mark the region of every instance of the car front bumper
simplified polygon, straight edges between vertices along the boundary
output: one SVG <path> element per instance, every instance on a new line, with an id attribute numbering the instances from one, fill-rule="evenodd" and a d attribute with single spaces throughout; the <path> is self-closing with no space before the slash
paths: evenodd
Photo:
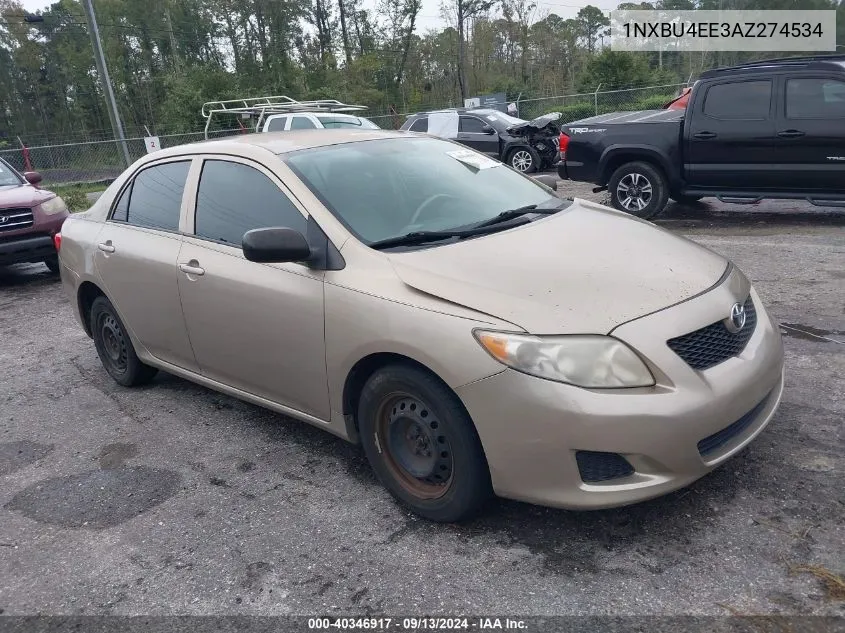
<path id="1" fill-rule="evenodd" d="M 510 369 L 456 390 L 474 421 L 490 467 L 494 490 L 499 496 L 555 507 L 578 509 L 596 509 L 630 504 L 656 497 L 687 485 L 714 469 L 749 444 L 769 423 L 780 401 L 783 388 L 783 348 L 779 330 L 741 273 L 716 290 L 679 305 L 618 327 L 613 334 L 633 346 L 654 372 L 657 384 L 651 388 L 590 390 L 532 377 Z M 667 338 L 695 330 L 710 321 L 715 306 L 725 307 L 751 293 L 757 309 L 757 325 L 743 352 L 705 371 L 695 371 L 665 345 Z M 628 461 L 634 472 L 617 478 L 596 482 L 585 482 L 575 456 L 579 451 L 614 453 Z M 719 433 L 716 450 L 699 452 L 699 443 Z M 664 333 L 656 340 L 655 329 Z"/>
<path id="2" fill-rule="evenodd" d="M 7 265 L 28 262 L 40 262 L 46 259 L 57 255 L 52 237 L 48 235 L 26 235 L 5 240 L 0 243 L 0 265 Z"/>

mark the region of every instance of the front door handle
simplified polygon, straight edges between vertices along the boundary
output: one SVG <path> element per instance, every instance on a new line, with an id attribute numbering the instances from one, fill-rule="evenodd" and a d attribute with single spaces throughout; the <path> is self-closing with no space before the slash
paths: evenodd
<path id="1" fill-rule="evenodd" d="M 98 248 L 102 251 L 107 253 L 111 253 L 115 252 L 115 248 L 112 244 L 111 239 L 106 242 L 98 244 Z"/>
<path id="2" fill-rule="evenodd" d="M 788 130 L 781 131 L 776 134 L 780 137 L 787 138 L 796 138 L 804 136 L 805 132 L 798 130 L 790 129 Z"/>
<path id="3" fill-rule="evenodd" d="M 196 260 L 192 260 L 191 262 L 179 264 L 179 269 L 183 272 L 190 275 L 201 276 L 204 274 L 205 270 L 200 266 Z"/>
<path id="4" fill-rule="evenodd" d="M 717 137 L 716 133 L 711 132 L 707 131 L 703 131 L 695 134 L 694 133 L 694 137 L 698 139 L 711 139 Z"/>

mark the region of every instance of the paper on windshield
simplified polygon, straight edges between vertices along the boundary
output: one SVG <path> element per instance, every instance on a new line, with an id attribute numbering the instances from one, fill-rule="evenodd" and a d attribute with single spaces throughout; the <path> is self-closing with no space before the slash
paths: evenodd
<path id="1" fill-rule="evenodd" d="M 429 114 L 428 119 L 428 134 L 448 139 L 453 139 L 457 138 L 458 128 L 458 116 L 457 112 L 434 112 Z"/>
<path id="2" fill-rule="evenodd" d="M 453 158 L 469 166 L 479 169 L 485 169 L 498 166 L 500 163 L 488 157 L 470 150 L 457 150 L 447 152 L 445 153 Z"/>

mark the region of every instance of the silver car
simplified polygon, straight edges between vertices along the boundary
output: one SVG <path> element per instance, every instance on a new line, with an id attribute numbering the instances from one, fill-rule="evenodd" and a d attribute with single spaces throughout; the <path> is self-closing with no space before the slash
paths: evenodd
<path id="1" fill-rule="evenodd" d="M 721 255 L 636 218 L 591 202 L 561 199 L 550 188 L 466 147 L 441 139 L 403 132 L 325 130 L 256 134 L 162 150 L 139 160 L 113 183 L 89 211 L 66 220 L 60 240 L 61 277 L 67 293 L 107 372 L 123 386 L 149 382 L 160 369 L 312 424 L 361 445 L 380 480 L 394 496 L 423 517 L 451 522 L 473 515 L 493 494 L 560 508 L 587 509 L 629 504 L 661 495 L 695 481 L 747 446 L 773 417 L 783 390 L 783 350 L 779 330 L 746 276 Z"/>

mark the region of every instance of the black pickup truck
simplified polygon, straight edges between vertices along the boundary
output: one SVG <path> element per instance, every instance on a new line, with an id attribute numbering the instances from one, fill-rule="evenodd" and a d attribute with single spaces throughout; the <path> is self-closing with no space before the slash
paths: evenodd
<path id="1" fill-rule="evenodd" d="M 769 60 L 704 72 L 693 87 L 686 110 L 660 110 L 604 114 L 561 126 L 559 172 L 560 178 L 596 183 L 595 191 L 608 190 L 614 208 L 645 218 L 652 218 L 663 210 L 669 198 L 684 203 L 714 196 L 726 202 L 753 203 L 765 198 L 804 199 L 818 206 L 845 206 L 845 54 Z"/>

